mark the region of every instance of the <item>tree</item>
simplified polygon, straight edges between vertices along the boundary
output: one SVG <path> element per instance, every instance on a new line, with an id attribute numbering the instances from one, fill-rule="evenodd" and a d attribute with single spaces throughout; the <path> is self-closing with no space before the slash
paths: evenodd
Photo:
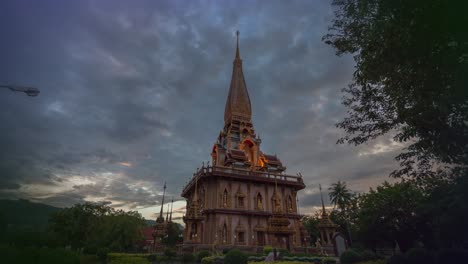
<path id="1" fill-rule="evenodd" d="M 334 208 L 337 207 L 340 211 L 344 211 L 348 208 L 351 203 L 352 198 L 353 199 L 354 195 L 347 187 L 345 182 L 338 181 L 338 182 L 332 184 L 332 185 L 329 189 L 329 195 L 330 201 L 334 204 Z"/>
<path id="2" fill-rule="evenodd" d="M 168 225 L 167 234 L 162 240 L 162 243 L 166 246 L 170 247 L 174 247 L 180 240 L 182 236 L 182 229 L 180 228 L 180 224 L 170 222 Z"/>
<path id="3" fill-rule="evenodd" d="M 143 238 L 142 231 L 146 224 L 144 218 L 137 212 L 125 212 L 121 210 L 116 210 L 107 205 L 98 203 L 86 203 L 82 204 L 77 204 L 70 208 L 64 209 L 53 216 L 50 221 L 50 230 L 60 235 L 63 245 L 69 245 L 75 249 L 81 249 L 85 247 L 107 248 L 117 251 L 130 251 L 137 241 Z"/>
<path id="4" fill-rule="evenodd" d="M 307 215 L 303 216 L 302 221 L 304 227 L 307 231 L 310 237 L 310 244 L 314 244 L 316 240 L 320 237 L 320 233 L 317 227 L 317 226 L 320 221 L 320 212 L 317 211 L 314 215 Z"/>
<path id="5" fill-rule="evenodd" d="M 420 240 L 421 236 L 420 230 L 424 227 L 424 221 L 420 215 L 420 206 L 424 201 L 424 195 L 417 187 L 407 182 L 403 182 L 392 184 L 386 182 L 374 189 L 370 189 L 369 193 L 362 195 L 360 199 L 360 210 L 357 219 L 358 234 L 360 241 L 371 248 L 375 248 L 379 246 L 387 246 L 391 245 L 396 241 L 403 252 L 413 246 L 415 242 Z"/>
<path id="6" fill-rule="evenodd" d="M 397 177 L 408 177 L 419 180 L 434 176 L 451 178 L 465 174 L 468 166 L 468 35 L 464 29 L 468 22 L 468 17 L 465 13 L 468 8 L 468 1 L 422 0 L 334 0 L 333 4 L 336 8 L 336 16 L 331 27 L 323 40 L 336 49 L 338 55 L 353 54 L 356 62 L 356 66 L 352 81 L 347 88 L 343 89 L 345 96 L 342 103 L 348 108 L 348 116 L 336 126 L 346 131 L 346 135 L 338 143 L 362 144 L 385 134 L 394 133 L 393 140 L 406 143 L 407 149 L 396 157 L 401 166 L 390 175 Z"/>

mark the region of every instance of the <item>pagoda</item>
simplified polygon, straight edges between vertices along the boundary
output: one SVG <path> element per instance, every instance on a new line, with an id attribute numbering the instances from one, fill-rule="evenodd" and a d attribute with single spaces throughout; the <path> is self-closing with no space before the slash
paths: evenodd
<path id="1" fill-rule="evenodd" d="M 298 213 L 297 200 L 297 192 L 306 187 L 300 174 L 294 176 L 285 174 L 286 168 L 277 156 L 265 153 L 260 149 L 261 141 L 253 126 L 251 103 L 246 83 L 244 78 L 239 48 L 239 32 L 237 32 L 237 44 L 231 80 L 224 113 L 224 127 L 220 132 L 212 148 L 211 155 L 211 161 L 197 169 L 192 178 L 184 188 L 181 195 L 187 200 L 186 213 L 183 219 L 186 225 L 183 246 L 186 251 L 197 251 L 203 249 L 210 249 L 236 248 L 246 251 L 261 251 L 263 247 L 267 245 L 287 249 L 291 251 L 301 251 L 305 246 L 306 234 L 300 220 L 302 216 Z"/>
<path id="2" fill-rule="evenodd" d="M 164 248 L 163 243 L 163 239 L 167 236 L 169 232 L 170 226 L 172 223 L 172 214 L 173 198 L 171 202 L 171 207 L 169 210 L 169 203 L 168 205 L 168 209 L 166 215 L 166 219 L 164 219 L 163 209 L 164 205 L 165 194 L 166 188 L 166 184 L 165 182 L 163 189 L 163 193 L 160 211 L 159 215 L 156 220 L 155 224 L 153 227 L 152 238 L 153 236 L 153 246 L 151 250 L 149 251 L 156 252 L 162 252 Z"/>

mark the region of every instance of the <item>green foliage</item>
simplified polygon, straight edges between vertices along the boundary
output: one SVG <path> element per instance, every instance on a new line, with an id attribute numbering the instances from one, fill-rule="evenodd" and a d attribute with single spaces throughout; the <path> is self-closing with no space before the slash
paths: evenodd
<path id="1" fill-rule="evenodd" d="M 372 251 L 368 250 L 360 250 L 362 251 L 357 251 L 359 254 L 361 258 L 361 261 L 369 261 L 377 259 L 377 256 Z"/>
<path id="2" fill-rule="evenodd" d="M 403 255 L 396 254 L 398 255 L 394 255 L 389 258 L 388 263 L 389 264 L 410 264 L 412 263 L 407 263 L 406 257 Z"/>
<path id="3" fill-rule="evenodd" d="M 323 258 L 321 263 L 324 264 L 335 264 L 338 262 L 333 258 Z"/>
<path id="4" fill-rule="evenodd" d="M 80 264 L 102 264 L 103 262 L 95 255 L 91 255 L 81 254 L 79 258 L 80 258 Z"/>
<path id="5" fill-rule="evenodd" d="M 170 247 L 174 247 L 180 240 L 183 228 L 182 230 L 177 223 L 170 223 L 169 227 L 168 228 L 168 232 L 166 236 L 164 238 L 163 236 L 162 242 L 165 246 Z"/>
<path id="6" fill-rule="evenodd" d="M 164 255 L 170 259 L 175 257 L 176 255 L 177 257 L 177 253 L 174 249 L 168 248 L 166 248 L 164 251 Z"/>
<path id="7" fill-rule="evenodd" d="M 224 262 L 226 264 L 246 264 L 248 259 L 247 255 L 237 249 L 232 249 L 225 255 Z"/>
<path id="8" fill-rule="evenodd" d="M 201 262 L 203 258 L 210 256 L 212 254 L 207 250 L 201 250 L 203 251 L 199 251 L 197 255 L 197 262 L 199 263 Z"/>
<path id="9" fill-rule="evenodd" d="M 273 251 L 273 247 L 271 246 L 267 246 L 269 245 L 263 247 L 263 252 L 266 256 L 267 255 L 271 252 Z"/>
<path id="10" fill-rule="evenodd" d="M 288 250 L 283 248 L 279 248 L 278 251 L 281 257 L 287 256 L 291 256 L 291 254 Z"/>
<path id="11" fill-rule="evenodd" d="M 387 264 L 387 261 L 383 259 L 380 259 L 376 260 L 370 260 L 356 263 L 359 264 Z"/>
<path id="12" fill-rule="evenodd" d="M 114 258 L 107 262 L 107 264 L 147 264 L 151 263 L 144 257 L 138 256 L 133 256 L 129 255 L 131 256 L 123 256 L 116 258 Z"/>
<path id="13" fill-rule="evenodd" d="M 97 254 L 98 248 L 95 246 L 87 246 L 85 247 L 84 247 L 82 252 L 83 254 L 87 254 L 92 255 Z"/>
<path id="14" fill-rule="evenodd" d="M 105 262 L 107 260 L 108 252 L 109 254 L 109 249 L 107 248 L 100 248 L 98 249 L 96 254 L 99 259 L 103 262 Z"/>
<path id="15" fill-rule="evenodd" d="M 248 262 L 257 262 L 265 260 L 266 256 L 254 256 L 250 255 L 252 256 L 248 256 Z"/>
<path id="16" fill-rule="evenodd" d="M 324 258 L 323 260 L 319 259 L 312 261 L 306 261 L 308 260 L 303 261 L 293 260 L 289 260 L 275 261 L 274 264 L 295 264 L 314 263 L 332 264 L 336 264 L 337 262 L 335 259 L 331 258 Z M 260 261 L 256 261 L 254 262 L 248 262 L 251 264 L 263 264 L 272 263 L 270 262 Z"/>
<path id="17" fill-rule="evenodd" d="M 29 264 L 29 263 L 44 264 L 54 263 L 73 264 L 80 264 L 80 259 L 77 253 L 68 250 L 62 249 L 39 248 L 31 247 L 21 248 L 3 245 L 0 248 L 0 254 L 2 259 L 2 263 Z"/>
<path id="18" fill-rule="evenodd" d="M 107 264 L 123 264 L 127 263 L 132 264 L 148 264 L 151 262 L 148 260 L 149 256 L 148 254 L 138 254 L 118 253 L 109 253 L 107 257 Z"/>
<path id="19" fill-rule="evenodd" d="M 347 187 L 345 182 L 338 181 L 338 182 L 332 184 L 332 185 L 329 189 L 329 197 L 332 204 L 337 207 L 340 211 L 344 211 L 348 209 L 354 196 L 354 195 Z"/>
<path id="20" fill-rule="evenodd" d="M 184 253 L 182 257 L 182 262 L 185 263 L 191 263 L 195 261 L 196 259 L 194 254 L 188 253 Z M 200 261 L 202 260 L 198 261 L 198 262 L 202 262 Z"/>
<path id="21" fill-rule="evenodd" d="M 340 263 L 343 264 L 348 264 L 357 263 L 362 260 L 361 257 L 361 255 L 359 253 L 352 249 L 349 249 L 342 253 L 342 254 L 340 257 Z"/>
<path id="22" fill-rule="evenodd" d="M 417 212 L 420 205 L 423 200 L 423 193 L 413 185 L 409 183 L 398 183 L 392 184 L 385 182 L 375 190 L 372 189 L 361 197 L 360 204 L 360 209 L 357 222 L 360 238 L 363 243 L 369 247 L 375 247 L 380 244 L 384 243 L 391 244 L 396 240 L 404 253 L 418 239 L 417 227 L 419 223 Z"/>
<path id="23" fill-rule="evenodd" d="M 319 224 L 320 219 L 320 215 L 316 214 L 314 215 L 305 215 L 301 220 L 305 229 L 306 229 L 310 237 L 310 243 L 312 244 L 320 237 L 320 233 L 317 227 L 318 222 Z M 270 248 L 270 252 L 272 250 L 271 246 Z M 264 248 L 264 253 L 265 251 L 265 246 Z"/>
<path id="24" fill-rule="evenodd" d="M 69 245 L 76 249 L 82 248 L 90 245 L 98 247 L 107 247 L 114 251 L 127 251 L 133 248 L 137 241 L 142 240 L 142 230 L 145 225 L 145 221 L 138 212 L 125 212 L 121 210 L 116 210 L 106 205 L 92 203 L 76 204 L 73 207 L 64 209 L 53 216 L 50 222 L 51 226 L 51 230 L 61 235 L 64 245 Z"/>
<path id="25" fill-rule="evenodd" d="M 467 88 L 468 78 L 468 38 L 466 34 L 462 34 L 464 25 L 468 24 L 468 18 L 464 12 L 468 7 L 466 1 L 418 0 L 333 0 L 336 11 L 336 16 L 328 34 L 324 38 L 325 42 L 335 48 L 338 54 L 348 53 L 353 55 L 356 65 L 353 80 L 345 90 L 346 96 L 343 103 L 348 109 L 349 116 L 336 125 L 346 130 L 347 135 L 339 141 L 359 145 L 388 133 L 395 133 L 393 139 L 408 144 L 407 150 L 396 157 L 402 167 L 391 174 L 398 177 L 407 175 L 412 178 L 423 179 L 439 174 L 433 170 L 443 164 L 449 164 L 451 168 L 462 168 L 468 164 L 468 92 Z"/>
<path id="26" fill-rule="evenodd" d="M 468 252 L 467 250 L 459 249 L 443 249 L 439 250 L 436 256 L 436 264 L 455 263 L 460 263 L 464 261 L 468 260 Z"/>
<path id="27" fill-rule="evenodd" d="M 407 262 L 413 264 L 431 264 L 435 263 L 434 258 L 434 257 L 430 252 L 425 249 L 421 248 L 413 248 L 409 250 L 408 250 L 405 255 L 406 255 Z"/>
<path id="28" fill-rule="evenodd" d="M 208 256 L 203 258 L 202 257 L 201 264 L 214 264 L 214 263 L 216 256 Z"/>

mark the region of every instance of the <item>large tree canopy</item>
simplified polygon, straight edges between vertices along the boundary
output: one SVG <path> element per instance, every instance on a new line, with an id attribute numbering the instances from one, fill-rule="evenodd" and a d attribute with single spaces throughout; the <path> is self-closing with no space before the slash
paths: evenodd
<path id="1" fill-rule="evenodd" d="M 77 204 L 72 207 L 64 209 L 54 215 L 50 220 L 50 226 L 51 230 L 59 234 L 63 244 L 68 245 L 75 249 L 79 249 L 85 247 L 107 248 L 117 251 L 126 251 L 130 250 L 135 246 L 137 242 L 143 239 L 142 231 L 146 224 L 144 218 L 136 211 L 125 212 L 121 210 L 116 210 L 109 206 L 103 204 L 87 202 L 83 204 Z"/>
<path id="2" fill-rule="evenodd" d="M 459 172 L 467 169 L 468 161 L 468 36 L 466 29 L 468 22 L 468 1 L 424 0 L 334 0 L 336 15 L 328 35 L 324 36 L 324 41 L 334 47 L 339 55 L 347 53 L 354 55 L 356 66 L 352 82 L 344 89 L 345 95 L 343 102 L 348 109 L 348 116 L 336 126 L 344 129 L 347 133 L 340 141 L 358 145 L 390 132 L 394 133 L 394 140 L 407 143 L 408 147 L 405 151 L 396 157 L 402 167 L 391 174 L 396 177 L 407 176 L 418 178 L 434 175 L 439 167 Z"/>

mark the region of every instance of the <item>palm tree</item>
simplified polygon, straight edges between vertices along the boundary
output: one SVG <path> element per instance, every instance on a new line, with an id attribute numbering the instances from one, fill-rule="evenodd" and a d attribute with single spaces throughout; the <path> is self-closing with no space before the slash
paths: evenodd
<path id="1" fill-rule="evenodd" d="M 354 195 L 348 188 L 347 190 L 346 182 L 343 182 L 339 181 L 337 182 L 332 184 L 332 185 L 328 190 L 330 191 L 329 196 L 330 200 L 334 205 L 334 210 L 336 206 L 340 211 L 345 211 L 348 207 L 349 206 Z"/>
<path id="2" fill-rule="evenodd" d="M 346 228 L 348 235 L 349 240 L 348 240 L 350 247 L 352 243 L 351 233 L 349 225 L 350 219 L 349 212 L 350 206 L 351 208 L 352 201 L 355 196 L 355 194 L 350 191 L 347 187 L 345 182 L 338 181 L 331 186 L 328 190 L 330 191 L 329 194 L 330 201 L 334 204 L 334 210 L 337 206 L 341 213 L 344 213 L 346 224 Z"/>

